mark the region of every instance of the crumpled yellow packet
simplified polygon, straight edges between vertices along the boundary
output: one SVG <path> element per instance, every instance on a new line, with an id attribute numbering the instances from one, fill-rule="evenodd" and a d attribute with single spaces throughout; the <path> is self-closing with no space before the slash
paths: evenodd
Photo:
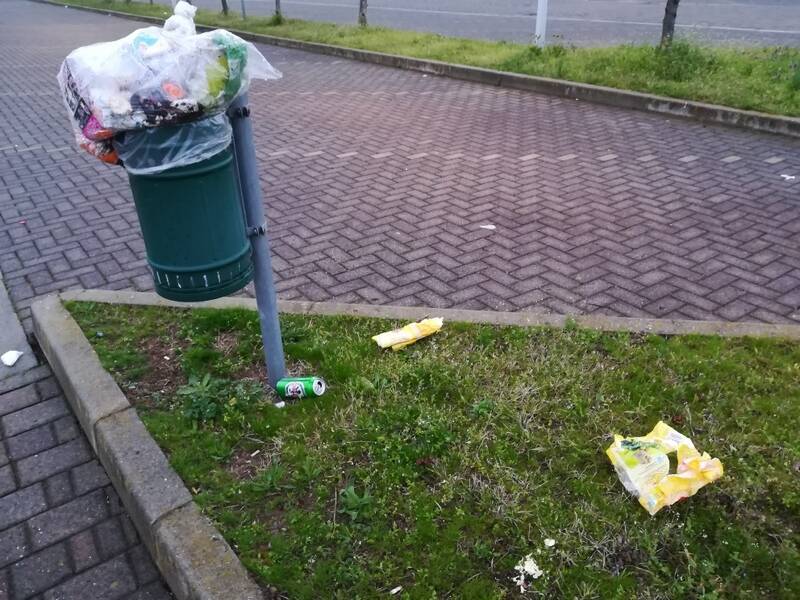
<path id="1" fill-rule="evenodd" d="M 660 420 L 651 432 L 642 437 L 624 438 L 615 434 L 614 442 L 606 451 L 622 483 L 629 492 L 637 496 L 641 505 L 652 515 L 664 507 L 695 494 L 699 489 L 723 475 L 722 461 L 696 450 L 691 440 Z M 677 473 L 670 474 L 668 454 L 677 451 Z"/>
<path id="2" fill-rule="evenodd" d="M 379 334 L 371 338 L 382 348 L 386 348 L 391 346 L 392 350 L 397 351 L 411 344 L 440 330 L 443 325 L 443 318 L 428 318 L 419 322 L 411 323 L 401 328 Z"/>

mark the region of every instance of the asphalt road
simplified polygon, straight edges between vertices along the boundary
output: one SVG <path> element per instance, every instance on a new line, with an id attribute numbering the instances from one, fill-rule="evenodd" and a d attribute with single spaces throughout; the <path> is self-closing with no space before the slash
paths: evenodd
<path id="1" fill-rule="evenodd" d="M 535 28 L 537 0 L 376 0 L 370 0 L 368 16 L 371 24 L 474 38 L 531 42 Z M 679 9 L 677 33 L 709 43 L 718 44 L 773 45 L 800 46 L 800 0 L 684 0 Z M 659 39 L 665 0 L 550 0 L 548 24 L 548 39 L 562 43 L 586 46 L 596 46 L 626 43 L 651 43 Z M 358 0 L 282 0 L 283 13 L 288 17 L 342 23 L 356 23 Z M 274 0 L 244 0 L 248 14 L 259 15 L 271 14 L 274 9 Z M 220 8 L 220 0 L 194 0 L 195 4 L 208 8 Z M 233 10 L 240 10 L 241 0 L 228 0 Z"/>

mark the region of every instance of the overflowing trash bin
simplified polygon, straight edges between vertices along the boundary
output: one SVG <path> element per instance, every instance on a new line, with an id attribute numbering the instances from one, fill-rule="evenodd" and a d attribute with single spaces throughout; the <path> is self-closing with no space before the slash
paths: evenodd
<path id="1" fill-rule="evenodd" d="M 239 96 L 247 92 L 252 79 L 278 79 L 281 75 L 253 45 L 222 29 L 196 34 L 193 18 L 197 8 L 181 0 L 162 29 L 154 26 L 140 29 L 119 40 L 78 48 L 66 57 L 57 76 L 78 145 L 103 162 L 123 166 L 127 172 L 139 219 L 156 290 L 162 297 L 183 301 L 200 301 L 225 296 L 245 286 L 253 277 L 253 264 L 234 155 L 231 149 L 232 131 L 226 111 Z"/>

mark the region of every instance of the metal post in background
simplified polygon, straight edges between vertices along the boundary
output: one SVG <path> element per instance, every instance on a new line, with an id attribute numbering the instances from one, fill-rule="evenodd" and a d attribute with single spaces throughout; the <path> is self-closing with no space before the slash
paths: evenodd
<path id="1" fill-rule="evenodd" d="M 240 0 L 241 10 L 241 15 L 243 19 L 246 19 L 247 17 L 245 4 L 245 0 Z"/>
<path id="2" fill-rule="evenodd" d="M 546 37 L 547 21 L 549 0 L 538 0 L 536 17 L 535 40 L 536 45 L 543 48 L 546 44 Z"/>
<path id="3" fill-rule="evenodd" d="M 285 362 L 278 313 L 277 302 L 267 230 L 267 223 L 263 204 L 252 130 L 247 103 L 247 94 L 243 94 L 233 102 L 228 111 L 233 131 L 234 152 L 245 211 L 246 225 L 253 249 L 254 281 L 269 385 L 274 389 L 278 380 L 285 377 Z"/>

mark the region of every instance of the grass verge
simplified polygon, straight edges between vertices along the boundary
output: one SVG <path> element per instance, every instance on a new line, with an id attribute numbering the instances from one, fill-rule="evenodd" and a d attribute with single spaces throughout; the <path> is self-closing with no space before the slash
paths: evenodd
<path id="1" fill-rule="evenodd" d="M 777 340 L 649 336 L 576 329 L 520 328 L 447 323 L 443 331 L 398 353 L 379 350 L 369 337 L 397 324 L 372 318 L 282 316 L 283 335 L 291 372 L 323 375 L 330 385 L 327 395 L 276 409 L 259 381 L 262 357 L 256 313 L 242 310 L 183 310 L 69 303 L 70 310 L 117 381 L 137 405 L 146 424 L 207 515 L 215 521 L 253 575 L 291 598 L 376 598 L 401 585 L 400 598 L 516 598 L 513 566 L 530 553 L 544 572 L 527 597 L 614 598 L 792 598 L 800 587 L 800 345 Z M 642 436 L 662 418 L 725 463 L 726 475 L 690 499 L 650 517 L 623 489 L 604 454 L 612 432 Z M 553 548 L 542 545 L 545 538 L 557 540 Z"/>
<path id="2" fill-rule="evenodd" d="M 667 52 L 647 45 L 626 45 L 602 48 L 579 48 L 554 45 L 542 50 L 537 47 L 515 43 L 483 41 L 377 27 L 346 26 L 327 23 L 286 19 L 279 23 L 271 18 L 250 18 L 243 20 L 233 11 L 228 16 L 201 9 L 196 16 L 196 23 L 301 40 L 407 56 L 600 85 L 789 116 L 800 116 L 800 49 L 782 47 L 764 48 L 710 48 L 678 39 Z M 166 6 L 114 0 L 66 0 L 65 4 L 102 8 L 134 14 L 167 18 Z"/>

